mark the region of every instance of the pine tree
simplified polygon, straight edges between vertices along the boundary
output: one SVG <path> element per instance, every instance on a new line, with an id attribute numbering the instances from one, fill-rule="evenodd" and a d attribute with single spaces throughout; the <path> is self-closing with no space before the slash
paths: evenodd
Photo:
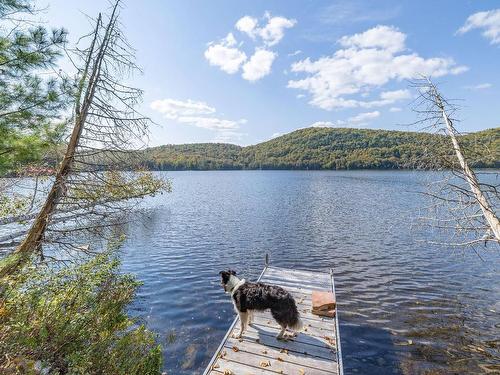
<path id="1" fill-rule="evenodd" d="M 36 12 L 30 0 L 0 0 L 0 170 L 0 174 L 9 172 L 20 165 L 38 159 L 44 151 L 62 131 L 61 111 L 67 104 L 69 84 L 55 69 L 55 63 L 62 53 L 66 43 L 67 31 L 63 29 L 48 30 L 40 25 L 35 25 L 29 20 Z"/>

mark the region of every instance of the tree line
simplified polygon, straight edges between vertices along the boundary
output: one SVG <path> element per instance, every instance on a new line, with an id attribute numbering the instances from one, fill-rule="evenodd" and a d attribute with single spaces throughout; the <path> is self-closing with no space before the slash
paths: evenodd
<path id="1" fill-rule="evenodd" d="M 147 149 L 143 153 L 144 166 L 150 170 L 226 170 L 259 169 L 339 170 L 346 169 L 428 169 L 432 160 L 453 156 L 453 151 L 449 146 L 449 140 L 443 135 L 431 133 L 361 129 L 305 128 L 256 145 L 244 147 L 228 144 L 216 144 L 210 143 L 161 146 Z M 500 127 L 460 136 L 461 141 L 468 154 L 471 166 L 477 168 L 500 168 Z"/>

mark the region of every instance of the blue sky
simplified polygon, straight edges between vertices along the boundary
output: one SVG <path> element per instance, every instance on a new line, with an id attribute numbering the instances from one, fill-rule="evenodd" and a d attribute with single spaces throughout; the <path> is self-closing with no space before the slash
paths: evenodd
<path id="1" fill-rule="evenodd" d="M 220 141 L 245 145 L 257 143 L 296 129 L 310 126 L 359 127 L 378 129 L 404 130 L 416 118 L 410 107 L 414 93 L 406 80 L 419 73 L 431 74 L 448 98 L 463 99 L 460 130 L 473 131 L 500 126 L 500 3 L 496 1 L 460 1 L 454 0 L 428 1 L 263 1 L 125 0 L 121 18 L 127 38 L 137 50 L 137 61 L 145 72 L 134 79 L 134 84 L 144 90 L 144 102 L 140 110 L 159 124 L 152 128 L 151 145 Z M 94 15 L 108 8 L 108 1 L 38 0 L 39 7 L 48 7 L 42 17 L 52 26 L 63 26 L 68 29 L 73 40 L 89 31 L 89 24 L 84 14 Z"/>

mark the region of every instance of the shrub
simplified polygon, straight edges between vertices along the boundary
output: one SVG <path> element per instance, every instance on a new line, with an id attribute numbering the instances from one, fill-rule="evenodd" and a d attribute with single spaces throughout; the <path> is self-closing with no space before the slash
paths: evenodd
<path id="1" fill-rule="evenodd" d="M 25 373 L 66 374 L 159 374 L 161 367 L 161 347 L 156 344 L 154 335 L 143 326 L 138 326 L 126 313 L 126 307 L 134 297 L 139 284 L 132 276 L 119 273 L 119 262 L 112 252 L 105 252 L 84 263 L 56 269 L 31 262 L 15 275 L 2 280 L 0 286 L 0 373 L 11 374 Z"/>

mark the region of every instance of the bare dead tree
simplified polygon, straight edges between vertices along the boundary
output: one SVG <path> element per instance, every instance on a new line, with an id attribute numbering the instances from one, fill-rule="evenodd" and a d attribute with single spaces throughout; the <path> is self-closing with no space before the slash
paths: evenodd
<path id="1" fill-rule="evenodd" d="M 169 189 L 168 183 L 153 177 L 149 172 L 121 172 L 138 166 L 140 151 L 145 145 L 150 119 L 137 112 L 136 107 L 142 100 L 142 91 L 124 83 L 137 68 L 134 59 L 134 51 L 122 33 L 119 20 L 120 0 L 116 0 L 109 16 L 98 14 L 93 32 L 81 39 L 80 43 L 87 43 L 87 47 L 71 50 L 69 55 L 78 71 L 74 109 L 72 120 L 73 126 L 64 155 L 45 199 L 38 212 L 2 219 L 4 226 L 21 220 L 31 222 L 27 232 L 22 228 L 0 237 L 0 242 L 15 243 L 16 239 L 23 238 L 14 251 L 16 261 L 2 270 L 3 274 L 10 272 L 28 257 L 34 254 L 44 257 L 43 244 L 49 244 L 51 256 L 55 245 L 65 250 L 71 256 L 75 252 L 92 253 L 88 246 L 81 246 L 80 240 L 90 241 L 91 236 L 103 237 L 115 225 L 121 223 L 133 207 L 131 203 L 143 197 Z"/>
<path id="2" fill-rule="evenodd" d="M 433 202 L 429 208 L 433 208 L 434 214 L 424 218 L 433 227 L 452 231 L 456 240 L 446 243 L 447 245 L 472 246 L 482 243 L 486 246 L 489 243 L 500 245 L 500 222 L 498 216 L 498 210 L 500 199 L 498 172 L 484 172 L 476 173 L 469 165 L 470 160 L 474 160 L 474 152 L 480 148 L 483 156 L 485 152 L 485 145 L 469 144 L 461 144 L 462 138 L 455 125 L 458 120 L 455 116 L 459 107 L 442 96 L 437 87 L 427 76 L 411 83 L 418 90 L 415 111 L 420 118 L 414 124 L 419 125 L 426 130 L 433 130 L 443 135 L 448 141 L 449 146 L 445 152 L 439 151 L 434 153 L 431 168 L 448 171 L 443 179 L 430 185 L 430 190 L 426 194 L 431 197 Z M 500 157 L 498 149 L 488 150 L 497 161 Z M 482 179 L 477 176 L 482 175 Z"/>

